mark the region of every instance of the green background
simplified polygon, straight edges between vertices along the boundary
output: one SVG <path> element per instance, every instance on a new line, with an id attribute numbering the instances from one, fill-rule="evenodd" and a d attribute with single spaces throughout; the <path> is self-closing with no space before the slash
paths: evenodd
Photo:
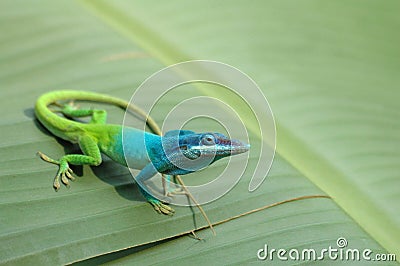
<path id="1" fill-rule="evenodd" d="M 189 263 L 212 264 L 247 263 L 257 262 L 256 252 L 266 244 L 272 248 L 299 249 L 336 247 L 337 238 L 346 237 L 349 248 L 370 249 L 375 253 L 395 253 L 400 258 L 400 178 L 400 118 L 399 102 L 400 96 L 399 1 L 199 1 L 195 2 L 181 1 L 42 1 L 2 0 L 0 4 L 0 122 L 0 264 L 62 264 L 80 261 L 95 264 L 105 262 L 126 264 Z M 56 170 L 54 166 L 41 162 L 35 154 L 39 150 L 56 158 L 76 149 L 69 144 L 59 141 L 47 133 L 34 118 L 33 108 L 36 98 L 45 92 L 58 89 L 91 90 L 129 99 L 133 91 L 151 74 L 171 64 L 192 59 L 206 59 L 224 62 L 240 69 L 257 82 L 266 96 L 274 113 L 277 127 L 277 153 L 268 177 L 261 187 L 253 193 L 246 192 L 251 172 L 247 172 L 236 187 L 222 198 L 203 207 L 213 223 L 268 204 L 302 195 L 327 194 L 333 199 L 310 199 L 281 205 L 216 226 L 217 236 L 205 229 L 197 233 L 203 240 L 194 240 L 187 232 L 206 224 L 196 209 L 177 207 L 175 217 L 166 217 L 156 214 L 140 196 L 126 169 L 108 160 L 98 167 L 77 168 L 78 179 L 69 189 L 63 188 L 56 194 L 50 185 Z M 155 112 L 154 117 L 161 124 L 163 111 L 171 110 L 175 102 L 166 100 Z M 122 123 L 123 111 L 108 107 L 110 122 Z M 222 162 L 202 173 L 208 176 L 218 173 L 224 167 Z M 277 264 L 298 264 L 303 262 L 273 260 Z M 257 161 L 257 154 L 250 152 L 250 165 Z M 325 260 L 319 263 L 328 265 L 346 262 Z M 204 127 L 193 125 L 194 131 L 203 131 Z M 199 92 L 189 91 L 188 97 Z"/>

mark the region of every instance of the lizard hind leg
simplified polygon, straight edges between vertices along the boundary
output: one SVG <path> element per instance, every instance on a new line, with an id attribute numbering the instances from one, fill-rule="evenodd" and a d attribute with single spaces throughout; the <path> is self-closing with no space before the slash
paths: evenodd
<path id="1" fill-rule="evenodd" d="M 79 145 L 81 149 L 84 154 L 71 154 L 65 155 L 59 160 L 55 160 L 40 152 L 38 154 L 42 160 L 59 166 L 59 169 L 55 178 L 54 179 L 53 186 L 57 192 L 60 187 L 60 178 L 62 183 L 68 187 L 69 185 L 69 180 L 73 181 L 74 179 L 72 170 L 69 166 L 69 164 L 78 165 L 90 165 L 95 166 L 99 165 L 102 161 L 100 151 L 95 140 L 89 136 L 81 136 L 79 140 Z"/>
<path id="2" fill-rule="evenodd" d="M 66 104 L 62 106 L 62 110 L 61 111 L 65 116 L 73 118 L 76 117 L 86 117 L 91 116 L 91 120 L 90 123 L 95 124 L 106 124 L 107 114 L 108 113 L 104 110 L 94 109 L 79 109 L 72 103 L 68 104 Z"/>
<path id="3" fill-rule="evenodd" d="M 63 157 L 59 160 L 55 160 L 40 152 L 38 152 L 38 154 L 42 160 L 43 160 L 50 163 L 55 164 L 59 166 L 59 169 L 54 179 L 53 184 L 53 188 L 57 191 L 59 190 L 60 186 L 60 178 L 64 185 L 69 186 L 69 182 L 68 180 L 74 181 L 75 180 L 72 169 L 69 166 L 67 160 Z"/>

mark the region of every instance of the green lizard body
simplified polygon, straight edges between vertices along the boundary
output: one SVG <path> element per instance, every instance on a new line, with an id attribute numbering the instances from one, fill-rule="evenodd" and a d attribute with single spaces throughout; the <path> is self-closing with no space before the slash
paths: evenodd
<path id="1" fill-rule="evenodd" d="M 136 177 L 137 181 L 149 179 L 157 173 L 169 175 L 186 174 L 196 171 L 202 167 L 195 167 L 203 163 L 194 159 L 205 157 L 204 167 L 224 157 L 245 152 L 249 149 L 249 145 L 236 140 L 232 140 L 219 133 L 195 133 L 191 131 L 181 130 L 168 132 L 164 137 L 137 129 L 118 125 L 106 124 L 106 111 L 94 109 L 77 109 L 69 104 L 60 105 L 59 101 L 81 100 L 111 104 L 125 109 L 131 107 L 128 102 L 121 99 L 106 95 L 91 92 L 79 91 L 55 91 L 42 95 L 37 101 L 35 107 L 35 113 L 39 121 L 54 135 L 70 142 L 79 144 L 83 154 L 67 154 L 57 161 L 39 152 L 40 157 L 47 162 L 59 165 L 59 170 L 54 180 L 53 186 L 57 191 L 60 187 L 60 179 L 63 184 L 68 185 L 68 180 L 74 180 L 69 164 L 98 166 L 102 162 L 101 153 L 106 155 L 119 164 L 142 170 Z M 145 189 L 141 187 L 141 192 L 159 213 L 170 214 L 174 213 L 171 208 L 149 194 Z M 91 121 L 87 123 L 78 122 L 66 118 L 82 117 L 91 116 Z M 48 108 L 52 103 L 61 107 L 60 111 L 65 117 L 59 115 Z M 194 162 L 192 166 L 184 167 L 179 166 L 185 159 Z"/>

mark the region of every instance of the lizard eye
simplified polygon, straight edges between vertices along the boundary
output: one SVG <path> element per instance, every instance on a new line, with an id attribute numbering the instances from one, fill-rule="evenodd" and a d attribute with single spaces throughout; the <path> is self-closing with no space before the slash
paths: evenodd
<path id="1" fill-rule="evenodd" d="M 209 135 L 205 135 L 202 139 L 202 143 L 205 145 L 215 145 L 215 140 L 213 135 L 207 134 Z"/>

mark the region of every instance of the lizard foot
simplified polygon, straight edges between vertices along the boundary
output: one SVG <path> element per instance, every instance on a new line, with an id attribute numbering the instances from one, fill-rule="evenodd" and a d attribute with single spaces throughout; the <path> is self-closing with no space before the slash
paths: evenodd
<path id="1" fill-rule="evenodd" d="M 49 108 L 52 112 L 59 113 L 64 113 L 64 111 L 69 112 L 67 111 L 75 110 L 79 109 L 79 105 L 77 105 L 73 102 L 75 101 L 71 101 L 67 103 L 62 103 L 57 101 L 50 104 L 58 108 L 60 109 Z"/>
<path id="2" fill-rule="evenodd" d="M 153 206 L 154 210 L 160 214 L 163 214 L 171 216 L 174 214 L 175 210 L 170 207 L 164 203 L 154 197 L 150 194 L 144 189 L 139 185 L 138 187 L 142 194 L 151 205 Z"/>
<path id="3" fill-rule="evenodd" d="M 73 172 L 66 161 L 61 160 L 58 172 L 55 178 L 54 179 L 53 186 L 56 191 L 58 191 L 60 187 L 60 183 L 59 181 L 61 177 L 61 182 L 67 187 L 69 187 L 69 180 L 74 181 L 75 179 L 72 174 L 73 174 Z"/>
<path id="4" fill-rule="evenodd" d="M 75 103 L 75 101 L 71 100 L 73 101 L 70 101 L 67 103 L 63 105 L 63 110 L 70 111 L 72 111 L 80 109 L 80 105 Z"/>
<path id="5" fill-rule="evenodd" d="M 154 199 L 149 199 L 148 201 L 159 214 L 163 214 L 171 216 L 174 215 L 175 212 L 176 211 L 167 205 L 158 200 Z"/>
<path id="6" fill-rule="evenodd" d="M 174 197 L 176 195 L 187 195 L 187 192 L 182 188 L 178 188 L 171 191 L 168 191 L 166 194 L 166 196 L 170 197 Z"/>
<path id="7" fill-rule="evenodd" d="M 60 187 L 60 180 L 61 178 L 61 182 L 66 186 L 69 187 L 69 180 L 74 181 L 75 179 L 73 176 L 73 172 L 71 168 L 69 167 L 68 163 L 65 159 L 61 159 L 60 161 L 55 160 L 40 152 L 38 152 L 38 154 L 42 160 L 54 164 L 59 165 L 59 169 L 55 178 L 54 179 L 53 186 L 56 191 L 58 191 Z"/>

